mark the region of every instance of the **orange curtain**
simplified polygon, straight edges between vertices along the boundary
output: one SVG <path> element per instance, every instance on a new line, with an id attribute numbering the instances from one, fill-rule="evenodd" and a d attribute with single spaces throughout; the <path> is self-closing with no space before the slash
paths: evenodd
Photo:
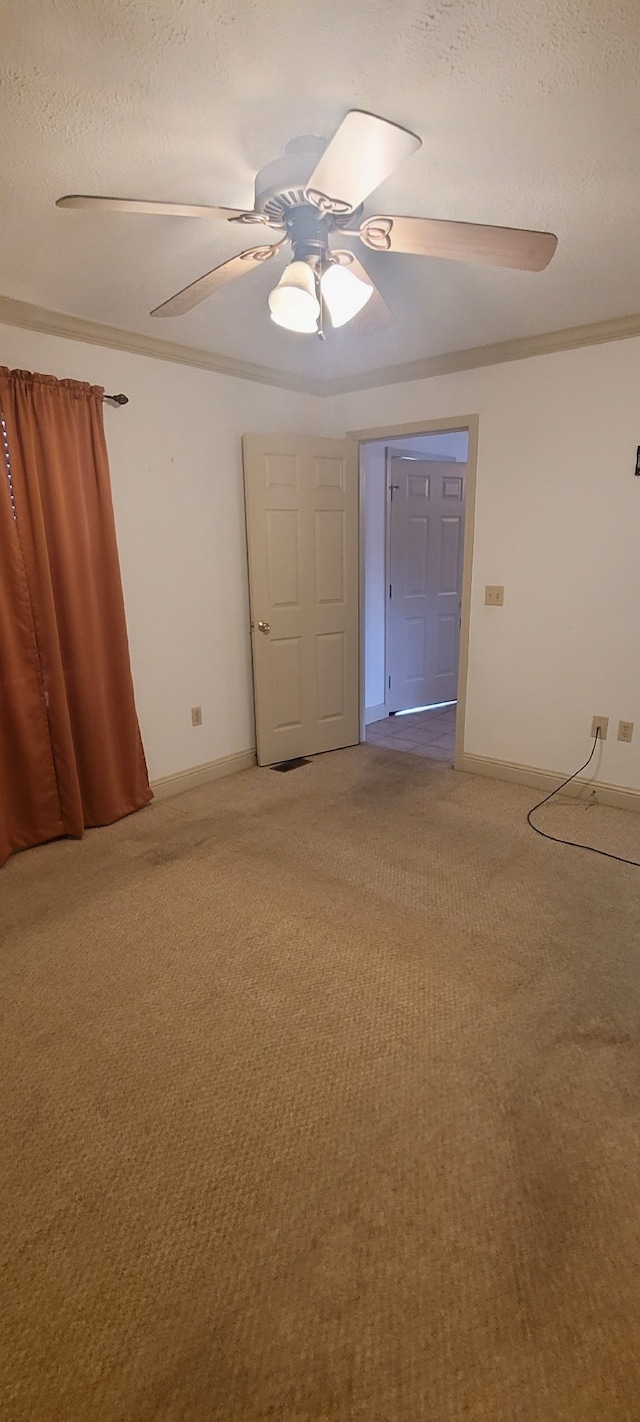
<path id="1" fill-rule="evenodd" d="M 13 851 L 63 835 L 81 836 L 85 827 L 109 824 L 149 802 L 151 795 L 135 709 L 103 423 L 102 389 L 73 381 L 0 368 L 0 407 L 4 420 L 11 478 L 0 468 L 0 865 Z"/>

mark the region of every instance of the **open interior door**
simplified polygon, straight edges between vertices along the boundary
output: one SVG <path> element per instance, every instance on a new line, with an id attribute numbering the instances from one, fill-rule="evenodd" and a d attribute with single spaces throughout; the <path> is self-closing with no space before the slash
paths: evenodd
<path id="1" fill-rule="evenodd" d="M 266 765 L 351 745 L 359 742 L 359 687 L 358 448 L 355 442 L 293 436 L 244 435 L 243 445 L 252 635 L 254 691 L 258 764 Z"/>

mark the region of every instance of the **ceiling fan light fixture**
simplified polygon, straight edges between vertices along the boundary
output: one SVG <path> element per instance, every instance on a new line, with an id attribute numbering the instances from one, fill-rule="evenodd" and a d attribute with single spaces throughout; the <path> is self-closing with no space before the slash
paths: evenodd
<path id="1" fill-rule="evenodd" d="M 272 320 L 283 328 L 300 333 L 316 333 L 320 311 L 320 306 L 316 292 L 315 274 L 307 262 L 294 260 L 285 270 L 277 285 L 270 294 L 268 300 Z"/>
<path id="2" fill-rule="evenodd" d="M 271 320 L 280 327 L 293 333 L 310 334 L 318 334 L 318 322 L 316 317 L 303 311 L 294 311 L 287 308 L 280 311 L 271 311 Z"/>
<path id="3" fill-rule="evenodd" d="M 325 271 L 321 280 L 322 297 L 326 304 L 334 328 L 342 326 L 355 317 L 363 308 L 373 294 L 373 285 L 363 281 L 347 267 L 334 262 Z"/>

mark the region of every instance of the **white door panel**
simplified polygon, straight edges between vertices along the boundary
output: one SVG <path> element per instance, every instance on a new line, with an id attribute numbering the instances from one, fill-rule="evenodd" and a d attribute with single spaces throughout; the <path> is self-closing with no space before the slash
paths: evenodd
<path id="1" fill-rule="evenodd" d="M 389 507 L 389 585 L 387 603 L 387 642 L 388 710 L 395 711 L 457 699 L 457 692 L 466 466 L 452 466 L 450 461 L 439 462 L 389 455 L 390 502 Z"/>
<path id="2" fill-rule="evenodd" d="M 245 436 L 243 441 L 251 607 L 254 685 L 258 761 L 262 766 L 359 742 L 358 551 L 358 445 L 345 441 L 284 436 Z"/>

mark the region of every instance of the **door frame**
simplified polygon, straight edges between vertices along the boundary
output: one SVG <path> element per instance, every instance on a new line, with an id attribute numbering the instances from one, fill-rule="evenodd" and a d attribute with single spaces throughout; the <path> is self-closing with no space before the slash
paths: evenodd
<path id="1" fill-rule="evenodd" d="M 359 614 L 360 736 L 361 742 L 365 740 L 364 673 L 364 601 L 364 539 L 365 535 L 364 502 L 364 462 L 362 446 L 373 441 L 394 441 L 405 436 L 466 431 L 469 438 L 465 503 L 465 527 L 463 553 L 461 623 L 458 668 L 458 692 L 454 762 L 454 769 L 463 769 L 464 741 L 469 659 L 472 571 L 475 519 L 479 422 L 478 414 L 461 416 L 451 416 L 408 423 L 347 431 L 347 439 L 357 440 L 359 447 L 359 501 L 360 517 L 359 562 L 360 606 Z"/>

